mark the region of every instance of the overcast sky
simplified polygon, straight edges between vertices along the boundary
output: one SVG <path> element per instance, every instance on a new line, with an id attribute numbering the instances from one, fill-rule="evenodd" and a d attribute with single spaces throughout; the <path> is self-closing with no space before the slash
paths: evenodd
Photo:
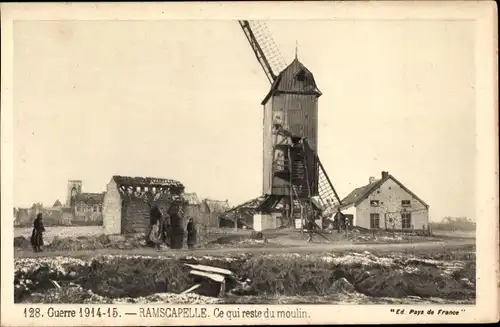
<path id="1" fill-rule="evenodd" d="M 270 87 L 237 21 L 88 21 L 54 22 L 16 21 L 14 27 L 14 205 L 27 206 L 38 200 L 49 206 L 57 199 L 65 200 L 67 179 L 82 179 L 84 192 L 102 192 L 114 174 L 171 178 L 181 180 L 190 192 L 236 204 L 260 195 L 262 187 L 262 100 Z M 299 60 L 312 71 L 323 95 L 319 100 L 319 155 L 340 197 L 367 183 L 370 176 L 380 176 L 382 170 L 387 170 L 429 204 L 431 220 L 439 220 L 445 215 L 474 217 L 475 153 L 474 30 L 471 21 L 409 21 L 272 21 L 267 24 L 288 63 L 293 59 L 297 40 Z"/>

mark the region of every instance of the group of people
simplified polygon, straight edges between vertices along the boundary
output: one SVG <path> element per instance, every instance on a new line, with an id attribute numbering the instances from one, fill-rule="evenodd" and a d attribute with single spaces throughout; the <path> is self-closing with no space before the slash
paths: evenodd
<path id="1" fill-rule="evenodd" d="M 184 229 L 180 224 L 182 220 L 177 214 L 163 214 L 157 206 L 152 206 L 150 213 L 150 223 L 147 235 L 147 244 L 158 249 L 163 245 L 168 246 L 166 247 L 177 249 L 182 248 L 184 237 Z M 193 218 L 189 218 L 186 229 L 187 239 L 187 245 L 191 250 L 196 244 L 197 232 Z"/>
<path id="2" fill-rule="evenodd" d="M 159 249 L 161 245 L 165 245 L 171 248 L 182 248 L 184 237 L 184 229 L 179 223 L 183 220 L 176 214 L 169 215 L 167 214 L 163 215 L 161 211 L 157 206 L 153 206 L 150 213 L 150 223 L 149 230 L 147 234 L 147 243 Z M 30 240 L 30 242 L 34 252 L 42 252 L 44 243 L 43 236 L 45 229 L 43 221 L 42 213 L 38 213 L 33 223 L 33 228 Z M 196 245 L 197 233 L 196 227 L 193 219 L 189 218 L 186 230 L 187 238 L 187 245 L 191 250 Z"/>

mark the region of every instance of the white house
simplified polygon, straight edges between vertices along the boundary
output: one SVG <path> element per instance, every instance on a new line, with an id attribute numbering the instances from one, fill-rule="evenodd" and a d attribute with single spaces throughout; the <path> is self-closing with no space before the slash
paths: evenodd
<path id="1" fill-rule="evenodd" d="M 429 221 L 429 206 L 420 198 L 390 174 L 384 171 L 379 180 L 374 177 L 370 177 L 368 184 L 355 189 L 342 200 L 342 204 L 339 208 L 343 214 L 347 216 L 352 215 L 354 226 L 369 229 L 427 229 Z"/>

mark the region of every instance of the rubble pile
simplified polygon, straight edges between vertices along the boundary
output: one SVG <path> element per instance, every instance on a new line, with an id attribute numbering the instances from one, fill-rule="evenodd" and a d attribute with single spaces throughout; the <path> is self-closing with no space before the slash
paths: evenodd
<path id="1" fill-rule="evenodd" d="M 195 294 L 158 293 L 149 295 L 145 297 L 140 297 L 134 298 L 130 297 L 118 298 L 111 298 L 95 294 L 90 290 L 86 290 L 77 284 L 59 289 L 50 289 L 44 293 L 33 293 L 31 297 L 31 303 L 49 303 L 92 304 L 139 304 L 158 303 L 181 304 L 214 304 L 221 303 L 223 299 L 202 296 Z"/>
<path id="2" fill-rule="evenodd" d="M 136 234 L 114 235 L 106 235 L 104 234 L 88 236 L 81 236 L 74 238 L 64 238 L 54 237 L 51 243 L 45 248 L 49 250 L 68 251 L 91 250 L 107 248 L 122 249 L 132 249 L 142 247 L 145 245 L 145 233 L 138 233 Z"/>
<path id="3" fill-rule="evenodd" d="M 54 236 L 50 243 L 46 244 L 45 250 L 52 251 L 68 251 L 91 250 L 95 250 L 108 248 L 119 249 L 133 249 L 143 247 L 145 246 L 145 233 L 135 233 L 137 234 L 113 235 L 107 235 L 103 234 L 71 237 L 63 237 Z M 14 248 L 18 250 L 25 250 L 31 247 L 29 239 L 23 236 L 19 236 L 14 239 Z"/>
<path id="4" fill-rule="evenodd" d="M 54 281 L 71 281 L 79 276 L 83 276 L 90 270 L 90 264 L 83 260 L 65 257 L 57 257 L 53 258 L 30 258 L 16 259 L 14 267 L 14 295 L 16 303 L 32 293 L 42 292 L 52 288 L 57 287 Z"/>
<path id="5" fill-rule="evenodd" d="M 22 249 L 26 249 L 31 247 L 30 240 L 27 238 L 23 236 L 18 236 L 14 238 L 14 248 Z"/>

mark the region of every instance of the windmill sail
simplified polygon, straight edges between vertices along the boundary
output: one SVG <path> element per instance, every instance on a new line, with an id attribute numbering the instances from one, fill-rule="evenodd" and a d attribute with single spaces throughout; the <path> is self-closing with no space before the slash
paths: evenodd
<path id="1" fill-rule="evenodd" d="M 257 59 L 270 83 L 272 84 L 276 78 L 277 74 L 283 70 L 286 66 L 286 62 L 280 52 L 265 22 L 259 21 L 239 21 L 239 23 L 248 40 Z"/>

